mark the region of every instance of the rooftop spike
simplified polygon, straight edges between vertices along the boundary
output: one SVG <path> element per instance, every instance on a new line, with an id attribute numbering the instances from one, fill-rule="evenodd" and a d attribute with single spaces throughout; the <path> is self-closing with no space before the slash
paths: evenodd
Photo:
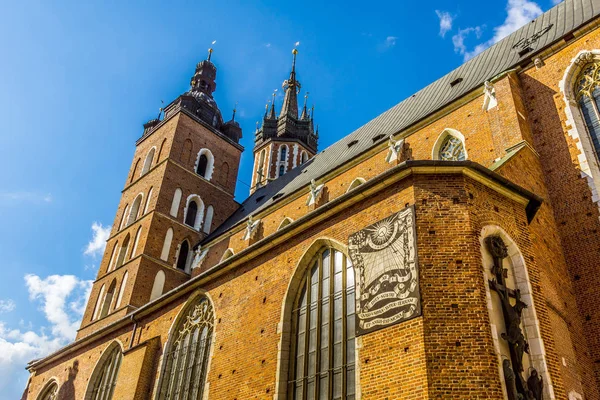
<path id="1" fill-rule="evenodd" d="M 302 85 L 296 79 L 296 73 L 295 69 L 296 63 L 296 57 L 298 53 L 297 49 L 294 48 L 292 52 L 293 58 L 292 68 L 289 79 L 283 82 L 282 86 L 285 90 L 284 102 L 280 113 L 280 117 L 288 115 L 289 116 L 298 119 L 298 111 L 297 94 Z"/>
<path id="2" fill-rule="evenodd" d="M 271 109 L 270 113 L 268 117 L 270 119 L 276 119 L 275 106 L 276 95 L 277 89 L 275 89 L 272 95 Z"/>
<path id="3" fill-rule="evenodd" d="M 309 116 L 307 109 L 307 101 L 309 94 L 307 91 L 304 97 L 304 103 L 302 112 L 301 117 L 302 120 L 306 120 L 310 117 Z"/>
<path id="4" fill-rule="evenodd" d="M 213 50 L 212 48 L 209 48 L 208 51 L 207 61 L 210 61 L 211 59 L 211 57 Z"/>

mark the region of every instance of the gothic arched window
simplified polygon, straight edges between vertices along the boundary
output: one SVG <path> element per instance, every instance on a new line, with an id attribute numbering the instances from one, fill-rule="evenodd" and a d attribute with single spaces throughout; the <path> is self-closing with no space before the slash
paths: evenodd
<path id="1" fill-rule="evenodd" d="M 351 263 L 343 253 L 330 247 L 324 247 L 316 255 L 303 278 L 298 297 L 293 307 L 292 314 L 293 331 L 292 335 L 288 385 L 288 398 L 296 400 L 311 399 L 353 399 L 355 395 L 355 294 L 354 271 Z"/>
<path id="2" fill-rule="evenodd" d="M 188 307 L 179 319 L 176 326 L 172 329 L 173 335 L 170 339 L 164 356 L 163 369 L 160 380 L 157 400 L 175 399 L 190 400 L 202 399 L 204 390 L 213 332 L 214 316 L 212 305 L 206 297 L 201 296 Z"/>
<path id="3" fill-rule="evenodd" d="M 285 173 L 285 169 L 284 165 L 280 165 L 279 168 L 279 176 L 283 176 Z"/>
<path id="4" fill-rule="evenodd" d="M 459 132 L 453 129 L 446 129 L 438 138 L 434 145 L 432 158 L 436 160 L 451 161 L 463 161 L 467 159 L 467 154 L 465 148 L 463 135 Z"/>
<path id="5" fill-rule="evenodd" d="M 586 66 L 582 71 L 577 79 L 575 88 L 577 99 L 589 133 L 596 155 L 600 153 L 600 113 L 599 109 L 600 95 L 600 63 L 594 63 Z"/>
<path id="6" fill-rule="evenodd" d="M 285 145 L 281 147 L 281 150 L 280 161 L 286 161 L 287 153 L 287 145 L 286 147 Z"/>
<path id="7" fill-rule="evenodd" d="M 176 264 L 177 268 L 183 271 L 185 271 L 186 270 L 189 252 L 189 244 L 186 239 L 186 241 L 182 242 L 181 246 L 180 247 L 178 259 Z"/>
<path id="8" fill-rule="evenodd" d="M 154 157 L 155 151 L 155 147 L 153 147 L 148 153 L 144 162 L 143 166 L 140 177 L 141 176 L 148 172 L 151 167 Z"/>
<path id="9" fill-rule="evenodd" d="M 189 226 L 194 227 L 198 210 L 198 206 L 196 202 L 193 200 L 191 201 L 190 201 L 187 207 L 187 211 L 185 220 L 185 224 Z"/>
<path id="10" fill-rule="evenodd" d="M 102 307 L 100 313 L 99 318 L 104 318 L 109 312 L 110 306 L 112 302 L 115 293 L 116 287 L 116 279 L 113 279 L 112 283 L 111 283 L 102 303 Z"/>
<path id="11" fill-rule="evenodd" d="M 100 359 L 92 375 L 85 398 L 85 400 L 111 400 L 113 395 L 117 380 L 117 378 L 123 356 L 121 346 L 115 341 L 104 353 Z"/>
<path id="12" fill-rule="evenodd" d="M 208 180 L 210 180 L 212 176 L 213 172 L 214 161 L 214 157 L 209 149 L 204 148 L 199 151 L 196 162 L 196 173 L 201 176 Z"/>
<path id="13" fill-rule="evenodd" d="M 58 388 L 58 384 L 55 380 L 51 380 L 51 382 L 47 384 L 40 394 L 37 399 L 40 400 L 56 400 L 57 398 Z"/>

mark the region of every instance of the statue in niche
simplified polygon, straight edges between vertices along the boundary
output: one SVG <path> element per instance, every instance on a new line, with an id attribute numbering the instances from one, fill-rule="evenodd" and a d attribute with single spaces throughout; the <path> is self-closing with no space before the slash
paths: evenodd
<path id="1" fill-rule="evenodd" d="M 505 359 L 502 366 L 509 400 L 542 400 L 543 392 L 543 381 L 536 370 L 532 369 L 530 376 L 526 382 L 522 375 L 523 369 L 523 357 L 525 353 L 529 353 L 529 345 L 521 328 L 522 312 L 528 306 L 521 298 L 520 290 L 507 287 L 506 279 L 508 275 L 508 269 L 503 267 L 503 260 L 508 257 L 508 249 L 501 236 L 493 235 L 485 238 L 484 242 L 493 259 L 491 270 L 494 278 L 488 281 L 490 289 L 497 293 L 501 302 L 506 331 L 499 336 L 508 343 L 510 354 L 510 359 Z"/>

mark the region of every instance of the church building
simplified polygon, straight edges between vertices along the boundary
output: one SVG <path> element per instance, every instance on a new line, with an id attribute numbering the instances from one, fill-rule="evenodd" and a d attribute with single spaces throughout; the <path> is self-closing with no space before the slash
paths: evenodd
<path id="1" fill-rule="evenodd" d="M 138 140 L 103 258 L 75 342 L 27 365 L 30 376 L 22 400 L 178 400 L 292 400 L 423 399 L 600 400 L 600 199 L 600 0 L 565 0 L 531 22 L 327 148 L 319 149 L 319 133 L 297 75 L 304 60 L 294 49 L 290 74 L 283 84 L 284 104 L 269 103 L 254 134 L 253 167 L 249 197 L 240 204 L 233 199 L 240 166 L 242 130 L 234 115 L 227 122 L 213 96 L 217 86 L 217 68 L 210 55 L 196 66 L 189 89 L 165 107 L 163 116 L 146 123 Z"/>

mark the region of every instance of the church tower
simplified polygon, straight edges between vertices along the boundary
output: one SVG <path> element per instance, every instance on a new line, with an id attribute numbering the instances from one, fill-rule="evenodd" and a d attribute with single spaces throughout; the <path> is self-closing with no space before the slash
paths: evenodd
<path id="1" fill-rule="evenodd" d="M 281 176 L 291 169 L 306 162 L 317 153 L 318 129 L 315 133 L 313 118 L 314 109 L 309 112 L 307 108 L 308 91 L 304 97 L 304 104 L 300 117 L 298 110 L 298 96 L 301 86 L 296 77 L 296 58 L 298 51 L 294 48 L 292 68 L 289 79 L 285 80 L 282 86 L 285 91 L 283 104 L 278 117 L 276 116 L 275 101 L 275 93 L 270 106 L 267 105 L 261 128 L 257 127 L 255 135 L 254 162 L 251 193 L 268 182 Z"/>
<path id="2" fill-rule="evenodd" d="M 191 278 L 192 247 L 232 214 L 238 206 L 234 199 L 239 163 L 243 147 L 238 143 L 243 133 L 235 118 L 235 109 L 231 121 L 225 122 L 213 97 L 216 86 L 216 67 L 211 61 L 211 49 L 206 59 L 197 64 L 189 90 L 164 108 L 164 119 L 159 117 L 144 124 L 143 135 L 137 140 L 135 153 L 108 241 L 77 337 L 83 337 L 105 326 L 153 300 Z"/>

